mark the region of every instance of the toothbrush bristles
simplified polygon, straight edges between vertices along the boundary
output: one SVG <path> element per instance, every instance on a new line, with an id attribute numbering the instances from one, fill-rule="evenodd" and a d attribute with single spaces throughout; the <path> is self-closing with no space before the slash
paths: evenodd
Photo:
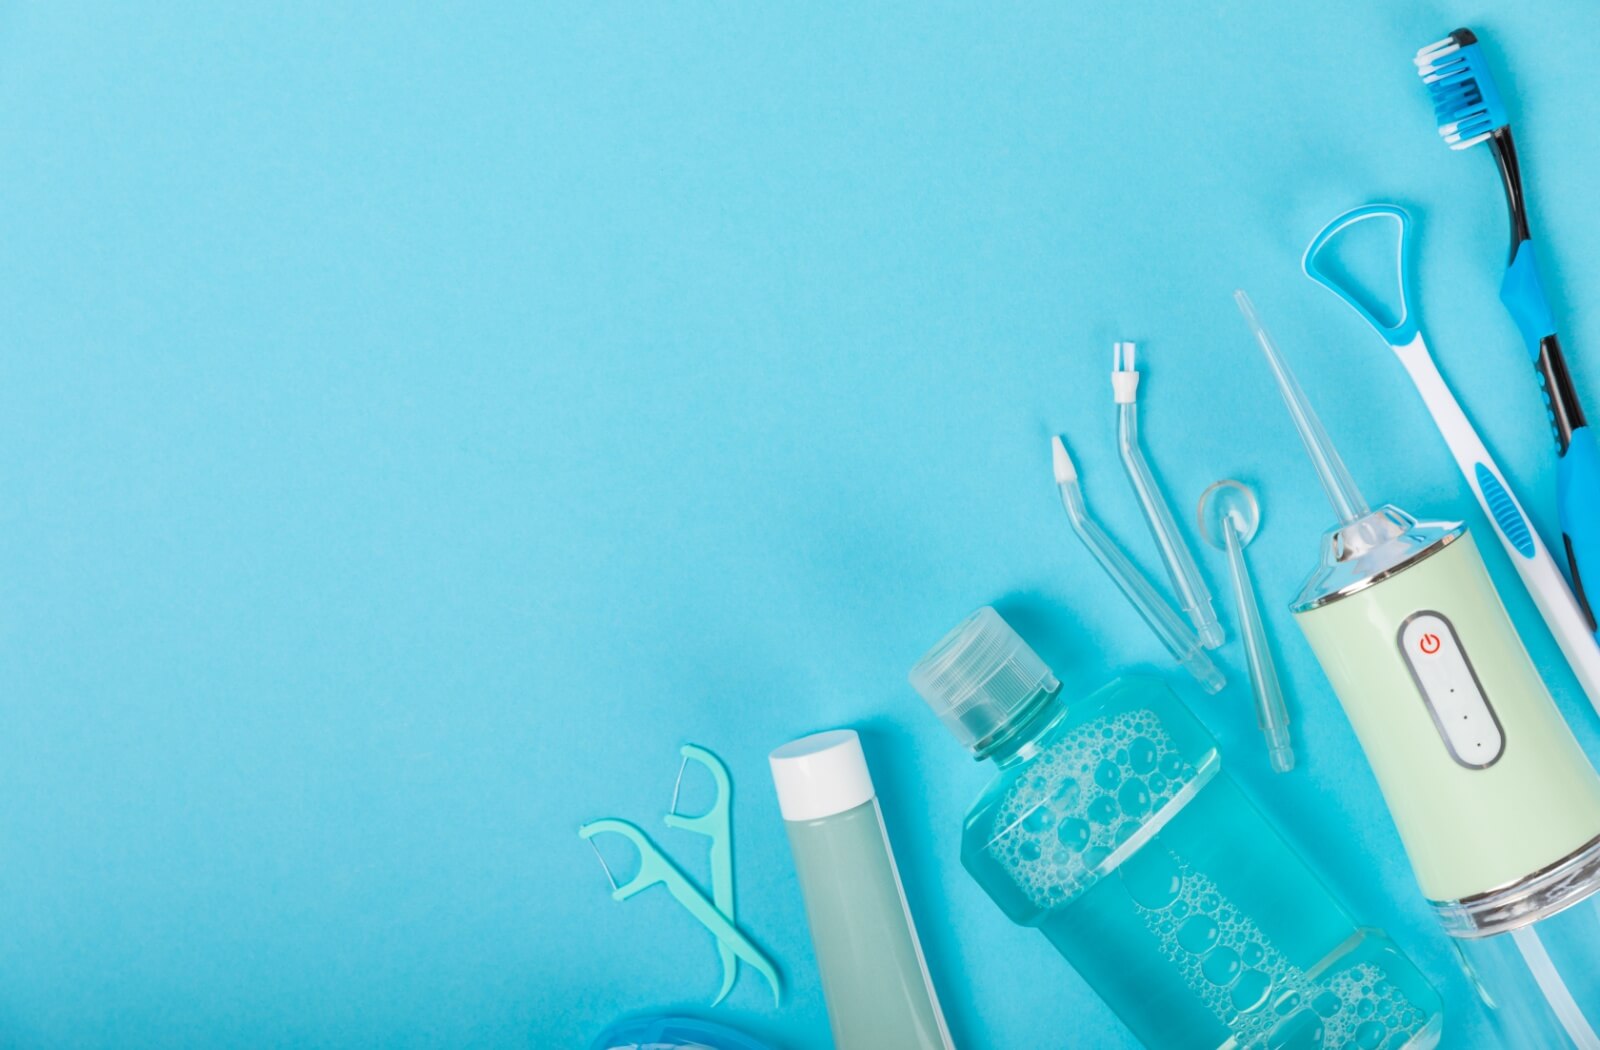
<path id="1" fill-rule="evenodd" d="M 1508 124 L 1509 117 L 1476 37 L 1470 30 L 1461 29 L 1447 37 L 1419 49 L 1413 61 L 1432 102 L 1438 131 L 1445 143 L 1455 150 L 1462 150 L 1491 139 L 1497 129 Z"/>

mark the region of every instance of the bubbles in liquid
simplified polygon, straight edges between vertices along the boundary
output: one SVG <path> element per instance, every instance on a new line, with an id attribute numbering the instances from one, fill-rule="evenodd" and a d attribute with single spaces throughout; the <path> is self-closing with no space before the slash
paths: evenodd
<path id="1" fill-rule="evenodd" d="M 1393 1050 L 1404 1045 L 1429 1021 L 1373 963 L 1360 963 L 1309 979 L 1210 878 L 1167 849 L 1158 835 L 1120 860 L 1115 872 L 1104 870 L 1113 850 L 1147 824 L 1165 819 L 1164 809 L 1195 779 L 1198 770 L 1179 752 L 1154 711 L 1140 710 L 1094 720 L 1071 730 L 1040 755 L 994 811 L 996 833 L 986 851 L 1037 908 L 1064 909 L 1102 877 L 1118 878 L 1163 953 L 1195 1000 L 1227 1027 L 1238 1050 L 1351 1048 Z"/>
<path id="2" fill-rule="evenodd" d="M 1146 738 L 1141 738 L 1132 742 L 1128 750 L 1128 764 L 1136 775 L 1145 776 L 1155 769 L 1158 756 L 1156 745 Z"/>
<path id="3" fill-rule="evenodd" d="M 1196 768 L 1178 752 L 1154 711 L 1136 710 L 1087 722 L 1072 729 L 1034 759 L 1025 775 L 996 808 L 994 826 L 998 832 L 987 850 L 1036 907 L 1048 909 L 1062 906 L 1092 886 L 1111 850 L 1131 837 L 1145 822 L 1156 819 L 1179 790 L 1196 775 Z M 1174 775 L 1164 777 L 1152 770 L 1163 763 Z M 1064 864 L 1055 859 L 1063 846 L 1071 854 Z M 1153 777 L 1162 777 L 1160 791 L 1151 786 Z M 1030 840 L 1039 850 L 1022 849 Z"/>
<path id="4" fill-rule="evenodd" d="M 1241 974 L 1231 990 L 1230 1001 L 1234 1009 L 1241 1013 L 1248 1013 L 1258 1009 L 1265 1004 L 1272 988 L 1271 980 L 1266 974 L 1258 970 L 1248 969 Z"/>
<path id="5" fill-rule="evenodd" d="M 1070 817 L 1061 821 L 1058 830 L 1058 837 L 1060 841 L 1074 851 L 1082 851 L 1088 844 L 1091 833 L 1091 827 L 1085 820 Z"/>
<path id="6" fill-rule="evenodd" d="M 1142 780 L 1135 778 L 1124 783 L 1118 792 L 1118 799 L 1123 813 L 1131 817 L 1140 817 L 1149 811 L 1151 802 L 1150 792 Z"/>
<path id="7" fill-rule="evenodd" d="M 1312 1010 L 1300 1010 L 1284 1020 L 1268 1033 L 1265 1044 L 1268 1050 L 1320 1050 L 1325 1045 L 1323 1020 Z"/>
<path id="8" fill-rule="evenodd" d="M 1146 849 L 1138 852 L 1118 870 L 1131 897 L 1142 906 L 1157 910 L 1164 909 L 1177 900 L 1182 888 L 1182 875 L 1170 854 L 1165 849 Z"/>
<path id="9" fill-rule="evenodd" d="M 1225 947 L 1219 947 L 1207 954 L 1202 963 L 1202 972 L 1211 983 L 1225 987 L 1230 986 L 1239 976 L 1242 968 L 1237 952 Z"/>
<path id="10" fill-rule="evenodd" d="M 1205 915 L 1196 915 L 1185 921 L 1177 932 L 1177 943 L 1191 954 L 1204 954 L 1217 944 L 1220 934 L 1217 923 Z"/>

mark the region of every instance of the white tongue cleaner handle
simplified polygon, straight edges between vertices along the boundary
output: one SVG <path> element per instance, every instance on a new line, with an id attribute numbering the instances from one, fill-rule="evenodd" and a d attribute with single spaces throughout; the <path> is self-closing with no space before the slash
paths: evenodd
<path id="1" fill-rule="evenodd" d="M 1302 261 L 1304 272 L 1355 310 L 1398 355 L 1503 547 L 1593 707 L 1600 712 L 1600 642 L 1561 571 L 1434 362 L 1407 297 L 1412 281 L 1409 244 L 1410 216 L 1394 205 L 1377 204 L 1356 208 L 1335 218 L 1310 242 Z M 1324 267 L 1321 254 L 1342 231 L 1371 220 L 1393 222 L 1396 233 L 1396 262 L 1400 309 L 1398 319 L 1388 323 L 1376 315 L 1347 276 Z"/>
<path id="2" fill-rule="evenodd" d="M 1432 415 L 1457 464 L 1516 571 L 1592 705 L 1600 712 L 1600 649 L 1586 617 L 1555 560 L 1443 378 L 1420 333 L 1396 351 Z"/>

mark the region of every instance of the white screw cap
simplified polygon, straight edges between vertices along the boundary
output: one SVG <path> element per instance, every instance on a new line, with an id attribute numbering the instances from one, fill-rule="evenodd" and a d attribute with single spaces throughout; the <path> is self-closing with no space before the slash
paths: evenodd
<path id="1" fill-rule="evenodd" d="M 853 809 L 876 797 L 875 792 L 858 735 L 854 730 L 841 729 L 816 733 L 784 744 L 770 753 L 769 762 L 783 819 L 788 822 L 820 819 Z"/>

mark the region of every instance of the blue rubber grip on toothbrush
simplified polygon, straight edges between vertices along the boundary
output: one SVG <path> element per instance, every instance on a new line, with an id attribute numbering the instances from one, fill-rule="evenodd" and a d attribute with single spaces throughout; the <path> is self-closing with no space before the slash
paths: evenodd
<path id="1" fill-rule="evenodd" d="M 1476 464 L 1475 475 L 1486 504 L 1497 525 L 1513 548 L 1524 558 L 1532 558 L 1535 552 L 1529 526 L 1513 500 L 1494 473 L 1482 462 Z"/>
<path id="2" fill-rule="evenodd" d="M 1556 331 L 1553 314 L 1544 291 L 1532 240 L 1525 240 L 1520 243 L 1503 279 L 1500 291 L 1500 298 L 1512 316 L 1525 340 L 1531 357 L 1537 361 L 1541 341 Z"/>
<path id="3" fill-rule="evenodd" d="M 1560 524 L 1566 545 L 1574 590 L 1581 604 L 1588 608 L 1579 566 L 1600 567 L 1600 448 L 1590 427 L 1584 426 L 1573 431 L 1567 450 L 1558 462 L 1557 487 Z"/>
<path id="4" fill-rule="evenodd" d="M 1502 281 L 1500 296 L 1522 334 L 1539 375 L 1552 425 L 1556 428 L 1559 447 L 1561 427 L 1557 422 L 1557 411 L 1563 411 L 1563 419 L 1581 420 L 1555 335 L 1556 325 L 1543 287 L 1532 240 L 1522 240 Z M 1584 589 L 1581 566 L 1600 566 L 1600 450 L 1589 426 L 1573 426 L 1559 454 L 1557 476 L 1558 509 L 1573 591 L 1594 626 L 1594 617 Z M 1547 340 L 1553 360 L 1543 360 Z M 1572 406 L 1570 410 L 1558 408 L 1558 403 Z M 1552 389 L 1553 382 L 1564 389 Z"/>

